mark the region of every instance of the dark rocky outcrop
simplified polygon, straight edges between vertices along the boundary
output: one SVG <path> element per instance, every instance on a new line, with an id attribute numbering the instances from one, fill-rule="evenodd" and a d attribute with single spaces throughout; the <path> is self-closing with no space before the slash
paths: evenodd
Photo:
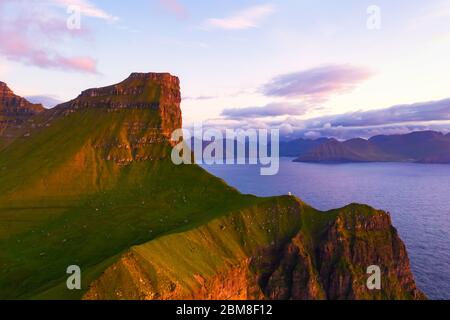
<path id="1" fill-rule="evenodd" d="M 39 113 L 45 110 L 41 104 L 34 104 L 21 97 L 14 94 L 12 90 L 8 87 L 6 83 L 0 81 L 0 115 L 13 117 L 16 116 L 20 117 L 23 116 L 31 116 Z"/>
<path id="2" fill-rule="evenodd" d="M 45 110 L 41 104 L 34 104 L 19 96 L 15 95 L 13 91 L 4 82 L 0 82 L 0 145 L 8 140 L 12 140 L 17 137 L 18 133 L 17 132 L 29 119 Z"/>
<path id="3" fill-rule="evenodd" d="M 363 206 L 352 205 L 347 208 L 346 212 L 339 213 L 335 221 L 329 225 L 323 234 L 320 243 L 316 248 L 316 259 L 318 271 L 326 294 L 329 299 L 421 299 L 425 298 L 424 294 L 417 289 L 410 267 L 409 260 L 405 246 L 399 237 L 396 229 L 392 227 L 390 216 L 382 211 L 373 211 L 370 215 L 361 213 L 361 211 L 366 211 Z M 374 264 L 381 268 L 382 276 L 382 289 L 378 291 L 368 291 L 364 281 L 367 279 L 366 268 Z"/>

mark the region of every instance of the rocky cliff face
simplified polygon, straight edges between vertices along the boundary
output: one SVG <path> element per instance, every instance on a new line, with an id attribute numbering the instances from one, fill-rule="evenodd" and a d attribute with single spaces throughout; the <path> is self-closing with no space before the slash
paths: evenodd
<path id="1" fill-rule="evenodd" d="M 13 138 L 15 134 L 7 131 L 18 129 L 29 119 L 33 116 L 42 112 L 45 110 L 41 104 L 33 104 L 21 97 L 14 94 L 12 90 L 8 87 L 6 83 L 0 82 L 0 138 Z"/>
<path id="2" fill-rule="evenodd" d="M 1 115 L 8 116 L 29 116 L 34 115 L 45 110 L 41 104 L 33 104 L 21 97 L 14 94 L 12 90 L 5 84 L 7 83 L 0 82 L 0 109 Z"/>
<path id="3" fill-rule="evenodd" d="M 371 209 L 361 206 L 351 205 L 343 212 L 339 213 L 334 221 L 323 232 L 320 243 L 316 249 L 316 259 L 319 276 L 323 281 L 323 287 L 329 299 L 421 299 L 425 297 L 416 287 L 410 267 L 409 260 L 405 246 L 399 237 L 397 231 L 392 225 L 389 215 L 381 211 L 372 210 L 370 214 L 360 213 Z M 382 290 L 369 292 L 364 283 L 367 279 L 366 268 L 372 265 L 381 267 Z"/>
<path id="4" fill-rule="evenodd" d="M 405 247 L 392 225 L 388 214 L 361 205 L 352 205 L 331 213 L 315 213 L 315 215 L 328 215 L 316 230 L 310 229 L 321 217 L 310 215 L 310 208 L 300 203 L 289 200 L 285 206 L 260 206 L 252 210 L 230 216 L 211 223 L 196 230 L 162 238 L 132 249 L 92 284 L 85 299 L 277 299 L 281 300 L 354 299 L 425 299 L 424 295 L 415 285 Z M 381 268 L 382 290 L 369 290 L 366 284 L 368 277 L 367 268 L 375 264 Z M 290 222 L 293 227 L 282 226 Z M 204 259 L 197 259 L 204 254 Z"/>
<path id="5" fill-rule="evenodd" d="M 170 144 L 170 138 L 173 131 L 182 127 L 180 82 L 178 78 L 167 73 L 132 73 L 128 78 L 117 84 L 110 86 L 85 90 L 77 98 L 57 106 L 48 115 L 48 125 L 61 118 L 65 118 L 73 115 L 75 117 L 83 113 L 102 118 L 106 118 L 108 113 L 113 123 L 109 131 L 105 131 L 99 136 L 92 135 L 89 148 L 93 148 L 98 155 L 104 160 L 114 162 L 121 167 L 137 161 L 151 161 L 166 158 L 170 155 L 163 147 Z"/>
<path id="6" fill-rule="evenodd" d="M 133 73 L 125 80 L 118 84 L 101 88 L 89 89 L 82 92 L 79 97 L 71 101 L 56 107 L 56 109 L 63 110 L 66 114 L 71 113 L 79 109 L 105 109 L 111 112 L 126 109 L 143 109 L 152 110 L 158 113 L 159 117 L 159 122 L 154 129 L 162 133 L 165 137 L 169 138 L 174 130 L 182 127 L 182 119 L 180 106 L 181 100 L 180 87 L 180 83 L 178 78 L 167 73 Z"/>

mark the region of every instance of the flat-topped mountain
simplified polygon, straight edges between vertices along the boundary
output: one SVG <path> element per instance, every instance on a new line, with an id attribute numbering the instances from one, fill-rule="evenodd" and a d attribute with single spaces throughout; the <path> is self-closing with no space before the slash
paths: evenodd
<path id="1" fill-rule="evenodd" d="M 353 205 L 328 212 L 320 212 L 292 196 L 261 198 L 240 193 L 196 165 L 174 165 L 170 158 L 172 147 L 168 138 L 170 131 L 181 126 L 179 79 L 167 74 L 133 74 L 120 84 L 85 91 L 76 99 L 32 116 L 22 129 L 28 136 L 15 139 L 0 152 L 0 299 L 230 299 L 421 299 L 426 298 L 415 285 L 406 250 L 392 225 L 388 214 L 362 205 Z M 66 269 L 73 265 L 80 266 L 82 273 L 82 290 L 68 290 Z M 382 290 L 368 290 L 366 269 L 372 265 L 378 265 L 382 273 Z"/>
<path id="2" fill-rule="evenodd" d="M 111 110 L 128 109 L 147 109 L 159 112 L 161 122 L 158 127 L 168 138 L 174 130 L 182 127 L 182 121 L 181 112 L 179 107 L 181 102 L 180 87 L 179 79 L 167 73 L 133 73 L 125 80 L 115 85 L 99 88 L 89 89 L 82 92 L 76 99 L 55 107 L 57 110 L 62 109 L 66 112 L 73 112 L 74 110 L 86 108 L 103 108 Z"/>

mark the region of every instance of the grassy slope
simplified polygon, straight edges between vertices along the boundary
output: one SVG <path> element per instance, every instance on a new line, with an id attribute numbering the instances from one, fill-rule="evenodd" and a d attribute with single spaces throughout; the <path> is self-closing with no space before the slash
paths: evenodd
<path id="1" fill-rule="evenodd" d="M 274 240 L 274 236 L 291 237 L 301 226 L 305 237 L 313 243 L 325 224 L 338 213 L 322 214 L 307 206 L 303 206 L 303 215 L 289 218 L 280 217 L 268 222 L 265 230 L 258 229 L 271 214 L 274 206 L 281 212 L 295 202 L 292 197 L 264 199 L 243 195 L 197 166 L 174 166 L 169 159 L 134 163 L 120 168 L 112 161 L 104 161 L 104 149 L 95 149 L 96 145 L 114 144 L 117 138 L 123 143 L 128 143 L 130 139 L 127 123 L 144 122 L 148 127 L 134 133 L 134 137 L 143 137 L 150 127 L 159 126 L 153 110 L 124 110 L 112 113 L 93 109 L 80 111 L 59 119 L 41 115 L 36 121 L 47 124 L 42 129 L 33 131 L 32 135 L 15 142 L 0 153 L 0 295 L 0 299 L 33 298 L 54 298 L 79 299 L 86 291 L 69 292 L 65 287 L 66 268 L 74 263 L 83 269 L 83 288 L 85 288 L 119 257 L 133 246 L 142 245 L 136 249 L 144 256 L 185 251 L 186 242 L 179 243 L 176 237 L 165 247 L 151 241 L 162 236 L 192 230 L 194 235 L 205 229 L 195 229 L 217 218 L 208 232 L 213 240 L 218 255 L 213 263 L 218 269 L 223 261 L 220 255 L 224 253 L 232 260 Z M 158 157 L 169 152 L 170 145 L 159 144 L 147 147 L 146 152 Z M 211 247 L 205 246 L 204 252 L 197 252 L 200 261 L 205 261 L 204 268 L 210 268 Z M 224 223 L 227 230 L 246 230 L 251 236 L 244 237 L 240 232 L 224 233 L 216 232 Z M 173 271 L 181 276 L 190 269 Z M 127 157 L 127 151 L 114 150 L 123 156 Z M 189 241 L 201 241 L 194 236 Z M 241 217 L 233 222 L 228 218 Z M 268 230 L 279 230 L 271 234 Z"/>
<path id="2" fill-rule="evenodd" d="M 327 212 L 319 212 L 293 197 L 284 196 L 262 199 L 256 204 L 217 218 L 199 227 L 182 232 L 175 232 L 131 248 L 110 268 L 95 280 L 87 298 L 92 299 L 146 299 L 150 298 L 179 299 L 196 297 L 202 288 L 210 288 L 215 279 L 222 276 L 226 277 L 234 270 L 247 267 L 246 263 L 250 261 L 248 279 L 249 283 L 239 277 L 234 279 L 235 288 L 230 291 L 235 294 L 247 286 L 251 288 L 256 275 L 271 274 L 274 269 L 264 269 L 277 262 L 277 258 L 267 260 L 268 247 L 277 252 L 287 243 L 301 239 L 308 255 L 312 257 L 312 268 L 317 268 L 320 263 L 316 256 L 316 249 L 324 243 L 324 231 L 339 218 L 373 217 L 385 214 L 368 206 L 355 204 Z M 368 245 L 373 256 L 360 266 L 348 257 L 338 255 L 328 262 L 338 277 L 352 274 L 352 283 L 359 299 L 413 299 L 405 284 L 400 282 L 398 276 L 392 275 L 383 280 L 383 291 L 375 292 L 364 290 L 366 281 L 366 266 L 385 254 L 384 249 L 388 252 L 395 240 L 390 230 L 369 231 L 350 229 L 345 229 L 342 234 L 351 248 L 355 241 L 361 245 L 357 251 Z M 60 287 L 47 292 L 39 297 L 54 297 L 64 294 L 64 288 Z M 399 261 L 391 261 L 387 259 L 381 264 L 392 272 Z M 226 288 L 218 286 L 215 294 L 223 293 Z M 313 274 L 318 271 L 313 269 L 309 271 Z M 262 265 L 257 261 L 266 261 Z M 235 281 L 244 281 L 239 284 Z M 234 285 L 230 282 L 226 285 Z"/>
<path id="3" fill-rule="evenodd" d="M 242 195 L 196 166 L 175 166 L 168 160 L 139 162 L 120 168 L 112 162 L 103 160 L 91 150 L 98 140 L 104 141 L 122 135 L 123 122 L 151 120 L 155 118 L 150 110 L 141 110 L 106 113 L 96 110 L 76 112 L 71 116 L 54 121 L 51 126 L 20 143 L 15 143 L 0 154 L 0 168 L 4 173 L 0 178 L 0 265 L 0 298 L 28 298 L 59 284 L 66 278 L 65 269 L 72 264 L 78 264 L 87 273 L 106 260 L 119 254 L 131 246 L 146 242 L 162 234 L 178 230 L 193 228 L 213 218 L 258 201 L 255 197 Z M 157 145 L 150 151 L 159 154 L 168 150 L 169 146 Z M 76 161 L 79 152 L 86 153 L 81 164 Z"/>
<path id="4" fill-rule="evenodd" d="M 278 246 L 290 240 L 301 228 L 301 214 L 304 206 L 293 197 L 262 198 L 258 203 L 227 214 L 202 225 L 197 228 L 171 234 L 132 248 L 129 252 L 139 261 L 138 270 L 146 274 L 136 275 L 136 278 L 150 279 L 149 283 L 153 292 L 167 292 L 167 288 L 176 283 L 182 297 L 200 289 L 201 285 L 197 280 L 196 276 L 208 279 L 226 271 L 230 268 L 237 266 L 250 257 L 255 256 L 260 249 L 270 246 Z M 133 279 L 129 279 L 128 270 L 122 272 L 104 273 L 101 283 L 96 283 L 96 289 L 100 291 L 103 297 L 110 299 L 117 298 L 116 291 L 120 286 L 120 291 L 128 293 L 127 298 L 134 297 L 139 298 L 139 287 Z"/>
<path id="5" fill-rule="evenodd" d="M 14 235 L 0 243 L 0 259 L 2 266 L 0 277 L 0 294 L 9 297 L 28 297 L 48 286 L 52 286 L 64 277 L 65 268 L 72 264 L 80 265 L 85 271 L 106 259 L 120 253 L 133 245 L 143 243 L 167 232 L 192 228 L 205 222 L 214 217 L 225 214 L 253 202 L 255 198 L 242 196 L 226 187 L 223 183 L 213 178 L 196 167 L 174 168 L 160 164 L 151 169 L 159 171 L 159 175 L 178 182 L 175 188 L 166 185 L 164 179 L 152 179 L 150 174 L 140 187 L 121 187 L 99 194 L 53 218 L 33 227 L 28 231 Z M 133 170 L 143 173 L 146 167 L 137 165 Z"/>
<path id="6" fill-rule="evenodd" d="M 204 284 L 221 275 L 226 275 L 231 270 L 242 267 L 246 262 L 268 259 L 261 250 L 274 249 L 278 251 L 299 234 L 308 252 L 315 261 L 314 253 L 317 247 L 323 240 L 320 236 L 329 225 L 339 215 L 371 215 L 377 213 L 374 209 L 359 205 L 352 205 L 328 212 L 319 212 L 294 197 L 285 196 L 262 199 L 256 204 L 217 218 L 197 228 L 181 232 L 176 232 L 133 247 L 122 256 L 120 261 L 102 275 L 93 285 L 93 291 L 89 292 L 89 298 L 96 294 L 101 299 L 117 299 L 119 294 L 126 299 L 141 299 L 160 294 L 166 299 L 185 297 L 189 299 L 202 289 Z M 251 273 L 260 275 L 271 271 L 263 269 L 277 261 L 276 257 L 272 262 L 263 264 L 251 263 L 250 268 Z M 46 293 L 46 297 L 56 296 L 64 293 L 63 288 Z M 358 270 L 357 274 L 365 274 L 365 270 Z M 342 259 L 342 263 L 349 263 Z M 365 279 L 360 279 L 363 284 Z M 172 287 L 177 289 L 172 292 Z"/>

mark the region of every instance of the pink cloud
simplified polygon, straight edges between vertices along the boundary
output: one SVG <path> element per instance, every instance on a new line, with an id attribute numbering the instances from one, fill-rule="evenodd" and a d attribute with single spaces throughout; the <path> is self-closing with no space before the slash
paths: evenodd
<path id="1" fill-rule="evenodd" d="M 88 57 L 68 57 L 62 56 L 58 54 L 50 54 L 44 51 L 34 51 L 28 53 L 26 63 L 32 64 L 44 68 L 53 68 L 62 69 L 70 71 L 78 71 L 90 73 L 96 73 L 96 61 Z"/>
<path id="2" fill-rule="evenodd" d="M 29 6 L 29 0 L 25 0 L 20 2 L 14 2 L 7 0 L 0 0 L 0 54 L 6 58 L 18 62 L 43 68 L 50 68 L 82 72 L 93 73 L 97 73 L 96 61 L 90 57 L 84 56 L 70 56 L 62 54 L 58 49 L 58 45 L 64 45 L 66 41 L 75 35 L 81 36 L 85 36 L 89 34 L 87 29 L 72 31 L 67 28 L 65 19 L 61 17 L 55 12 L 45 5 L 39 5 Z"/>
<path id="3" fill-rule="evenodd" d="M 273 96 L 289 98 L 301 98 L 313 100 L 326 100 L 332 96 L 349 92 L 353 90 L 360 83 L 368 79 L 373 75 L 372 71 L 366 68 L 357 67 L 349 65 L 326 65 L 298 72 L 282 75 L 275 78 L 264 86 L 262 92 L 268 96 Z"/>
<path id="4" fill-rule="evenodd" d="M 185 18 L 189 15 L 185 7 L 177 0 L 159 0 L 162 6 L 175 15 L 179 18 Z"/>
<path id="5" fill-rule="evenodd" d="M 60 62 L 63 64 L 69 67 L 80 70 L 83 70 L 87 72 L 96 72 L 96 62 L 94 59 L 87 57 L 78 57 L 74 58 L 65 58 Z"/>
<path id="6" fill-rule="evenodd" d="M 259 26 L 266 18 L 273 14 L 275 10 L 273 5 L 269 4 L 263 4 L 250 7 L 246 9 L 236 13 L 234 15 L 224 18 L 211 18 L 206 21 L 206 26 L 216 28 L 227 30 L 240 30 L 244 29 L 255 28 Z"/>

